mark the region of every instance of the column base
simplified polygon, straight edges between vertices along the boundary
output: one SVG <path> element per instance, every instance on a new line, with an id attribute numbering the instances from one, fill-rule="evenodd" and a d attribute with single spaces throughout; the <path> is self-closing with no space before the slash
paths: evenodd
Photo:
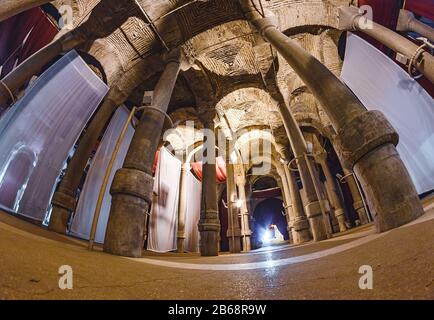
<path id="1" fill-rule="evenodd" d="M 346 231 L 347 229 L 344 212 L 344 210 L 340 208 L 341 209 L 335 209 L 335 215 L 339 225 L 339 231 L 342 232 Z"/>
<path id="2" fill-rule="evenodd" d="M 251 249 L 251 237 L 250 235 L 247 235 L 243 236 L 243 246 L 242 251 L 245 252 L 251 251 L 252 247 Z"/>
<path id="3" fill-rule="evenodd" d="M 309 229 L 309 223 L 306 218 L 299 219 L 296 218 L 293 223 L 292 226 L 292 233 L 294 244 L 301 244 L 309 241 L 312 240 L 312 236 Z"/>
<path id="4" fill-rule="evenodd" d="M 412 180 L 397 151 L 393 144 L 387 144 L 378 148 L 367 154 L 356 163 L 354 167 L 354 171 L 359 179 L 366 194 L 368 199 L 370 208 L 372 209 L 377 230 L 381 232 L 396 228 L 412 221 L 423 215 L 424 211 Z"/>
<path id="5" fill-rule="evenodd" d="M 233 237 L 229 237 L 229 243 L 230 253 L 240 253 L 242 249 L 241 246 L 241 239 L 240 237 L 236 237 L 232 238 Z"/>
<path id="6" fill-rule="evenodd" d="M 148 211 L 149 206 L 147 202 L 139 198 L 128 195 L 114 195 L 112 199 L 112 205 L 110 213 L 110 222 L 107 227 L 104 245 L 104 252 L 116 255 L 136 258 L 141 257 L 144 245 L 143 236 L 144 238 L 144 231 L 145 215 Z"/>
<path id="7" fill-rule="evenodd" d="M 153 177 L 145 172 L 139 170 L 122 168 L 118 170 L 114 178 L 111 189 L 112 199 L 112 203 L 106 233 L 104 245 L 104 252 L 116 255 L 131 257 L 141 257 L 144 245 L 144 233 L 147 212 L 148 212 L 152 197 Z"/>
<path id="8" fill-rule="evenodd" d="M 312 233 L 313 239 L 315 241 L 319 241 L 327 239 L 327 233 L 325 223 L 323 218 L 319 201 L 314 201 L 305 206 L 305 210 L 307 218 L 308 218 Z M 327 210 L 326 214 L 330 212 Z"/>
<path id="9" fill-rule="evenodd" d="M 201 231 L 200 234 L 201 237 L 200 242 L 200 252 L 201 256 L 218 256 L 219 250 L 219 233 L 215 231 Z"/>
<path id="10" fill-rule="evenodd" d="M 185 238 L 182 238 L 178 237 L 177 240 L 177 252 L 180 253 L 185 253 Z"/>
<path id="11" fill-rule="evenodd" d="M 48 227 L 49 230 L 62 234 L 67 234 L 68 224 L 71 216 L 75 209 L 76 203 L 75 197 L 70 194 L 61 191 L 57 191 L 53 196 L 52 205 L 52 210 Z"/>
<path id="12" fill-rule="evenodd" d="M 48 227 L 49 230 L 58 233 L 62 234 L 66 234 L 68 230 L 68 224 L 72 213 L 71 211 L 61 207 L 53 205 L 53 207 Z"/>
<path id="13" fill-rule="evenodd" d="M 369 223 L 367 213 L 363 205 L 363 204 L 362 200 L 358 200 L 360 201 L 354 202 L 353 206 L 358 215 L 360 223 L 363 225 Z"/>

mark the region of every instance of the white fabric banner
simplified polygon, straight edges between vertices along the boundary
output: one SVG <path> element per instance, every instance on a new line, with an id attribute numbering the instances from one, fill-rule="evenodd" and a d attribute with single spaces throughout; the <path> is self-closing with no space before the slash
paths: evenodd
<path id="1" fill-rule="evenodd" d="M 341 78 L 369 110 L 381 110 L 400 135 L 400 141 L 397 149 L 413 180 L 419 194 L 429 191 L 434 189 L 434 102 L 427 92 L 402 69 L 389 58 L 365 41 L 353 34 L 349 33 L 347 39 L 347 45 L 344 65 Z"/>
<path id="2" fill-rule="evenodd" d="M 149 227 L 147 247 L 148 250 L 158 252 L 167 252 L 177 250 L 177 239 L 176 241 L 178 215 L 181 162 L 168 151 L 164 148 L 161 148 L 159 156 L 154 185 L 154 196 L 152 208 L 152 213 L 149 219 Z"/>
<path id="3" fill-rule="evenodd" d="M 36 80 L 25 96 L 4 115 L 0 122 L 0 203 L 5 206 L 19 213 L 40 221 L 44 220 L 47 212 L 57 179 L 74 144 L 92 115 L 108 91 L 108 87 L 97 77 L 75 51 L 71 51 L 54 64 Z"/>
<path id="4" fill-rule="evenodd" d="M 185 220 L 185 250 L 189 252 L 199 252 L 199 246 L 200 234 L 198 229 L 198 225 L 200 217 L 202 183 L 195 177 L 191 171 L 187 171 L 187 198 Z"/>
<path id="5" fill-rule="evenodd" d="M 76 236 L 87 240 L 89 239 L 95 211 L 99 195 L 106 172 L 118 139 L 130 113 L 125 107 L 120 107 L 114 115 L 106 131 L 99 147 L 95 155 L 87 176 L 83 189 L 81 193 L 73 220 L 70 232 Z M 135 131 L 130 124 L 125 135 L 113 166 L 104 197 L 97 227 L 95 241 L 99 243 L 104 243 L 105 236 L 111 205 L 110 187 L 114 178 L 116 171 L 122 167 L 127 152 Z"/>

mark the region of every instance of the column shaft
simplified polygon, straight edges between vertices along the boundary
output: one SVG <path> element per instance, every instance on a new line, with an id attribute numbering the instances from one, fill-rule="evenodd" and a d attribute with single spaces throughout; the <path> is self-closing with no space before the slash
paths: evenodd
<path id="1" fill-rule="evenodd" d="M 187 206 L 187 173 L 189 169 L 190 163 L 184 163 L 181 170 L 180 185 L 179 198 L 178 219 L 177 242 L 177 251 L 180 253 L 184 253 L 185 249 L 185 221 Z"/>
<path id="2" fill-rule="evenodd" d="M 218 211 L 217 198 L 216 171 L 216 144 L 214 132 L 215 126 L 213 117 L 214 113 L 212 113 L 203 120 L 205 132 L 204 147 L 204 157 L 207 161 L 203 161 L 201 205 L 201 209 L 199 225 L 200 238 L 200 252 L 202 256 L 217 256 L 219 249 L 220 224 Z"/>
<path id="3" fill-rule="evenodd" d="M 232 164 L 229 158 L 226 165 L 227 179 L 227 194 L 228 216 L 228 227 L 227 234 L 229 241 L 230 253 L 237 253 L 241 252 L 241 238 L 240 240 L 241 233 L 240 224 L 239 226 L 238 209 L 236 203 L 238 197 L 237 196 L 234 173 L 234 165 Z"/>
<path id="4" fill-rule="evenodd" d="M 139 124 L 135 132 L 124 162 L 122 169 L 118 170 L 114 178 L 111 189 L 112 202 L 104 246 L 104 252 L 118 255 L 134 257 L 140 257 L 142 253 L 146 219 L 152 200 L 153 183 L 152 167 L 164 124 L 165 116 L 180 69 L 181 55 L 180 50 L 174 50 L 169 57 L 166 67 L 154 91 L 152 108 L 145 108 Z"/>
<path id="5" fill-rule="evenodd" d="M 344 169 L 344 174 L 348 176 L 344 182 L 346 182 L 347 183 L 351 193 L 353 200 L 353 207 L 357 213 L 361 224 L 365 224 L 369 223 L 368 214 L 363 203 L 362 196 L 360 193 L 359 189 L 357 186 L 357 181 L 356 183 L 355 178 L 353 175 L 349 175 L 350 171 L 346 169 Z"/>
<path id="6" fill-rule="evenodd" d="M 426 38 L 434 43 L 434 29 L 428 25 L 423 23 L 417 19 L 413 13 L 405 9 L 401 9 L 400 12 L 398 21 L 397 26 L 397 31 L 404 32 L 415 32 Z"/>
<path id="7" fill-rule="evenodd" d="M 297 159 L 296 161 L 302 182 L 306 195 L 305 211 L 308 219 L 313 237 L 315 241 L 323 240 L 327 238 L 327 234 L 322 215 L 320 204 L 315 190 L 314 183 L 310 174 L 309 169 L 304 157 L 307 152 L 307 148 L 305 140 L 301 131 L 294 117 L 287 107 L 279 104 L 279 108 L 288 136 L 294 155 Z M 308 224 L 300 221 L 298 227 L 304 227 L 309 228 Z M 299 217 L 299 219 L 303 219 L 305 217 Z"/>
<path id="8" fill-rule="evenodd" d="M 285 165 L 281 166 L 278 166 L 277 171 L 281 179 L 282 187 L 282 191 L 284 203 L 285 217 L 287 221 L 287 228 L 290 239 L 290 242 L 293 242 L 292 231 L 292 224 L 295 218 L 293 213 L 292 206 L 291 197 L 289 189 L 289 183 L 287 179 L 286 174 L 283 168 Z"/>
<path id="9" fill-rule="evenodd" d="M 239 197 L 241 201 L 241 230 L 243 245 L 243 251 L 251 251 L 251 235 L 252 233 L 250 229 L 250 217 L 247 206 L 247 199 L 245 189 L 246 184 L 245 180 L 244 171 L 243 172 L 243 176 L 238 177 L 237 181 L 237 185 Z"/>
<path id="10" fill-rule="evenodd" d="M 319 164 L 320 164 L 325 176 L 326 180 L 326 187 L 328 191 L 330 202 L 334 209 L 334 214 L 339 224 L 339 230 L 342 232 L 347 230 L 345 221 L 345 217 L 344 210 L 337 192 L 333 177 L 330 171 L 329 167 L 327 163 L 327 153 L 323 152 L 317 158 Z"/>
<path id="11" fill-rule="evenodd" d="M 77 190 L 79 186 L 86 166 L 91 153 L 111 116 L 119 104 L 114 101 L 116 97 L 114 98 L 111 90 L 97 111 L 79 142 L 78 146 L 67 168 L 65 175 L 62 180 L 58 189 L 53 196 L 52 205 L 53 207 L 49 224 L 49 229 L 59 233 L 66 233 L 67 229 L 67 225 L 71 215 L 75 211 Z"/>
<path id="12" fill-rule="evenodd" d="M 293 217 L 291 224 L 292 237 L 295 244 L 300 244 L 308 241 L 312 239 L 309 229 L 309 225 L 304 212 L 301 198 L 299 190 L 293 173 L 289 169 L 285 164 L 284 169 L 288 184 L 291 200 L 291 206 Z"/>

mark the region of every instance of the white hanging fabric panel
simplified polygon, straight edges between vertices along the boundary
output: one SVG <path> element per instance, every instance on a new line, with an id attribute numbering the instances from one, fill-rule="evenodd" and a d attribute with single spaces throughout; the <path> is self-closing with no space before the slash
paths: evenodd
<path id="1" fill-rule="evenodd" d="M 147 250 L 158 252 L 169 252 L 177 249 L 177 228 L 179 197 L 181 166 L 181 161 L 172 155 L 164 146 L 160 151 L 159 156 L 154 185 L 154 194 L 151 215 L 149 219 L 149 224 Z"/>
<path id="2" fill-rule="evenodd" d="M 101 81 L 79 56 L 76 51 L 70 51 L 52 66 L 38 78 L 24 97 L 11 108 L 0 121 L 0 204 L 17 212 L 38 221 L 44 221 L 57 180 L 71 150 L 88 121 L 108 91 L 108 87 Z"/>
<path id="3" fill-rule="evenodd" d="M 191 171 L 187 171 L 187 189 L 185 223 L 185 250 L 189 252 L 199 252 L 199 246 L 200 234 L 198 228 L 198 224 L 200 219 L 201 199 L 202 183 L 195 177 Z"/>
<path id="4" fill-rule="evenodd" d="M 92 162 L 81 193 L 71 227 L 70 233 L 76 236 L 87 240 L 89 239 L 94 215 L 102 184 L 114 150 L 122 130 L 129 116 L 129 111 L 124 107 L 119 107 L 115 113 L 105 133 Z M 95 241 L 98 243 L 104 243 L 105 236 L 111 205 L 110 187 L 114 178 L 116 171 L 122 167 L 126 155 L 135 131 L 131 124 L 127 130 L 113 166 L 104 196 L 102 204 L 96 232 Z"/>
<path id="5" fill-rule="evenodd" d="M 412 178 L 418 192 L 420 194 L 434 189 L 434 101 L 426 91 L 403 70 L 389 58 L 365 41 L 353 34 L 349 33 L 347 39 L 347 43 L 344 66 L 342 72 L 341 78 L 369 110 L 381 110 L 399 134 L 400 139 L 397 149 Z"/>

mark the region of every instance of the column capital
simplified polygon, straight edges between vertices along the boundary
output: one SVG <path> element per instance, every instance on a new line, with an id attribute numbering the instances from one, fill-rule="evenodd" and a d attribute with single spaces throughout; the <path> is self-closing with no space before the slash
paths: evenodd
<path id="1" fill-rule="evenodd" d="M 407 10 L 403 9 L 400 10 L 400 11 L 396 29 L 397 31 L 404 32 L 410 30 L 410 25 L 413 20 L 415 20 L 415 15 L 411 12 Z"/>
<path id="2" fill-rule="evenodd" d="M 261 7 L 260 3 L 256 0 L 250 1 L 252 0 L 240 0 L 242 9 L 247 20 L 251 22 L 260 32 L 263 35 L 265 31 L 269 28 L 275 28 L 277 29 L 279 25 L 278 20 L 276 16 L 271 10 L 267 9 L 264 10 L 264 16 L 256 9 Z"/>
<path id="3" fill-rule="evenodd" d="M 215 123 L 214 121 L 217 114 L 217 113 L 214 106 L 212 107 L 206 106 L 208 107 L 198 107 L 198 111 L 197 113 L 198 117 L 202 122 L 205 128 L 214 128 Z"/>
<path id="4" fill-rule="evenodd" d="M 353 6 L 340 6 L 338 9 L 338 29 L 347 31 L 356 30 L 356 19 L 363 16 L 364 12 L 357 7 Z"/>

